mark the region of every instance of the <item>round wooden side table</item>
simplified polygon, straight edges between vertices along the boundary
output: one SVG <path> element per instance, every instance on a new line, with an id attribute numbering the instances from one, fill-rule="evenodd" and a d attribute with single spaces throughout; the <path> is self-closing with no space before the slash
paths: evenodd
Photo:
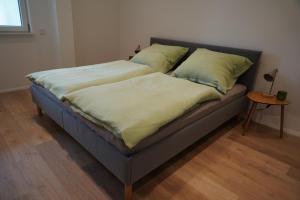
<path id="1" fill-rule="evenodd" d="M 283 136 L 283 132 L 284 114 L 284 107 L 289 104 L 289 102 L 285 100 L 285 101 L 276 100 L 278 99 L 274 96 L 267 96 L 259 92 L 253 91 L 252 91 L 247 94 L 247 96 L 252 104 L 244 125 L 244 130 L 242 134 L 243 135 L 245 135 L 245 133 L 248 129 L 251 119 L 253 116 L 255 112 L 257 104 L 273 105 L 280 106 L 281 106 L 281 111 L 280 130 L 280 138 L 284 137 Z"/>

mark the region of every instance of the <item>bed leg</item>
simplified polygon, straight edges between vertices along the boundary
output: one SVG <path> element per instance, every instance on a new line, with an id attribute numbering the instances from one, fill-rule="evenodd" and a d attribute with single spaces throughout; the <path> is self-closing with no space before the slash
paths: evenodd
<path id="1" fill-rule="evenodd" d="M 125 183 L 124 188 L 124 200 L 132 200 L 133 198 L 133 192 L 132 185 L 126 185 Z"/>
<path id="2" fill-rule="evenodd" d="M 37 108 L 37 112 L 39 116 L 43 116 L 43 113 L 41 108 L 37 105 L 36 108 Z"/>

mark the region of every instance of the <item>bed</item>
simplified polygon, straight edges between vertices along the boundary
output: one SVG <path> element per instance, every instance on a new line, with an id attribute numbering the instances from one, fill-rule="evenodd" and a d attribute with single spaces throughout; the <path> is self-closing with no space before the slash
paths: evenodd
<path id="1" fill-rule="evenodd" d="M 208 102 L 198 108 L 193 110 L 161 128 L 158 132 L 142 141 L 132 149 L 128 149 L 122 143 L 106 130 L 90 122 L 74 112 L 67 103 L 61 101 L 49 91 L 39 85 L 33 83 L 31 89 L 33 100 L 36 104 L 39 111 L 43 111 L 76 140 L 124 184 L 124 199 L 132 199 L 132 185 L 147 174 L 203 137 L 231 118 L 243 112 L 247 109 L 248 102 L 246 96 L 247 90 L 251 90 L 253 87 L 258 64 L 261 53 L 260 51 L 247 50 L 209 45 L 186 42 L 157 38 L 151 38 L 150 43 L 152 44 L 156 43 L 160 44 L 182 46 L 190 48 L 188 54 L 180 61 L 183 61 L 198 48 L 206 48 L 215 51 L 240 55 L 249 58 L 254 64 L 245 74 L 241 76 L 233 90 L 218 102 Z"/>

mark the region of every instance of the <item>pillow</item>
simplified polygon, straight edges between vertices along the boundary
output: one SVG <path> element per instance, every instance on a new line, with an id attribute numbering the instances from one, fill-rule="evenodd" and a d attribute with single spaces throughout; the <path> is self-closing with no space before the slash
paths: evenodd
<path id="1" fill-rule="evenodd" d="M 164 45 L 154 44 L 144 49 L 132 58 L 131 61 L 135 63 L 147 65 L 153 68 L 155 71 L 165 73 L 167 72 L 174 67 L 177 62 L 187 53 L 188 49 L 188 48 L 176 46 L 170 46 Z"/>
<path id="2" fill-rule="evenodd" d="M 224 94 L 233 87 L 239 76 L 243 74 L 253 63 L 247 58 L 241 56 L 211 51 L 207 49 L 197 49 L 194 53 L 175 70 L 174 73 L 176 77 L 183 78 L 195 82 L 207 85 L 214 87 L 219 91 Z"/>

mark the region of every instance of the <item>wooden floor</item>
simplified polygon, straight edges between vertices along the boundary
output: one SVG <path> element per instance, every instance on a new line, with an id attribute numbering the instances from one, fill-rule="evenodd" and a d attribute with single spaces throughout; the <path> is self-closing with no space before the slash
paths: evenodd
<path id="1" fill-rule="evenodd" d="M 279 139 L 277 131 L 261 126 L 253 124 L 246 136 L 241 136 L 241 127 L 236 120 L 232 120 L 202 140 L 143 179 L 134 186 L 134 199 L 154 199 L 225 200 L 229 199 L 256 200 L 267 199 L 290 200 L 300 200 L 300 139 L 289 135 L 283 139 Z M 64 200 L 122 199 L 123 193 L 123 185 L 67 134 L 46 116 L 38 117 L 28 91 L 0 94 L 0 200 L 15 199 L 60 199 Z"/>

